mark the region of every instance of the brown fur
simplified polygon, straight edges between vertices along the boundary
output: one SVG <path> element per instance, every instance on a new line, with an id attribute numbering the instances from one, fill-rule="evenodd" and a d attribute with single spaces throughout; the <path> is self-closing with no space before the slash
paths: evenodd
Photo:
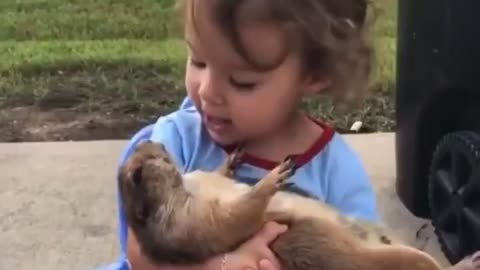
<path id="1" fill-rule="evenodd" d="M 143 253 L 155 263 L 199 263 L 212 256 L 231 251 L 247 240 L 261 228 L 266 221 L 273 220 L 290 225 L 288 231 L 277 238 L 272 245 L 272 249 L 279 258 L 285 270 L 314 269 L 345 270 L 440 270 L 440 266 L 432 257 L 425 253 L 390 239 L 382 229 L 376 225 L 341 216 L 337 211 L 320 201 L 279 190 L 283 185 L 284 181 L 294 170 L 292 162 L 284 161 L 253 186 L 237 183 L 230 178 L 239 153 L 231 154 L 216 172 L 195 171 L 182 176 L 175 168 L 168 154 L 162 145 L 150 142 L 140 143 L 136 151 L 120 169 L 120 190 L 127 222 L 136 236 Z"/>
<path id="2" fill-rule="evenodd" d="M 133 155 L 120 170 L 120 188 L 126 219 L 136 236 L 143 252 L 155 262 L 186 263 L 201 261 L 215 254 L 231 250 L 250 237 L 261 228 L 264 222 L 264 213 L 269 201 L 289 173 L 288 162 L 273 171 L 260 181 L 254 187 L 244 194 L 224 200 L 205 194 L 200 196 L 185 189 L 181 176 L 172 163 L 164 148 L 160 145 L 148 143 L 142 143 Z M 229 167 L 223 167 L 226 174 Z"/>

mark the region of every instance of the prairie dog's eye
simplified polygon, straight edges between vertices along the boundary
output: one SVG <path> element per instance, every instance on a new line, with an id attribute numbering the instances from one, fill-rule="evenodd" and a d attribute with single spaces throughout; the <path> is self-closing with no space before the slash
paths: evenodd
<path id="1" fill-rule="evenodd" d="M 136 186 L 140 185 L 141 182 L 143 177 L 143 168 L 140 166 L 133 172 L 132 177 L 133 182 Z"/>

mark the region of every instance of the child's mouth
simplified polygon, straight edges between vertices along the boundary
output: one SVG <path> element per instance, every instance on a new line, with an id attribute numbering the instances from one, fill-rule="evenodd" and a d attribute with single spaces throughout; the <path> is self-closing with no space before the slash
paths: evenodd
<path id="1" fill-rule="evenodd" d="M 209 129 L 216 132 L 221 132 L 223 131 L 232 125 L 232 121 L 230 119 L 217 117 L 212 116 L 208 115 L 204 115 L 204 120 L 205 124 L 207 127 Z"/>

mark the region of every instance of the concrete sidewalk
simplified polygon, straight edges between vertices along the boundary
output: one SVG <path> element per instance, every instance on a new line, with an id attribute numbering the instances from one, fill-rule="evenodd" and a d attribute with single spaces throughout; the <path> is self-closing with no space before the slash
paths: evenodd
<path id="1" fill-rule="evenodd" d="M 21 143 L 17 144 L 0 144 L 0 269 L 31 270 L 49 270 L 53 269 L 84 270 L 113 261 L 118 255 L 117 227 L 114 179 L 117 162 L 125 141 L 95 141 L 90 142 Z M 415 218 L 400 204 L 393 189 L 395 168 L 394 159 L 394 134 L 347 135 L 346 137 L 360 155 L 371 177 L 378 195 L 379 210 L 385 222 L 413 244 L 415 240 L 415 232 L 426 222 Z M 427 251 L 440 258 L 442 263 L 447 264 L 441 253 L 429 227 L 426 234 L 429 239 Z"/>

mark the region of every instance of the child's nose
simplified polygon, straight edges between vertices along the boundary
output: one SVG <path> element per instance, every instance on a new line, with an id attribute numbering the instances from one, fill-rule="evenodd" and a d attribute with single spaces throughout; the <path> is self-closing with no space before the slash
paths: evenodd
<path id="1" fill-rule="evenodd" d="M 222 91 L 220 83 L 218 79 L 216 79 L 211 75 L 207 75 L 204 79 L 200 86 L 199 93 L 200 98 L 205 102 L 217 105 L 220 105 L 224 103 L 224 98 L 222 94 Z"/>

